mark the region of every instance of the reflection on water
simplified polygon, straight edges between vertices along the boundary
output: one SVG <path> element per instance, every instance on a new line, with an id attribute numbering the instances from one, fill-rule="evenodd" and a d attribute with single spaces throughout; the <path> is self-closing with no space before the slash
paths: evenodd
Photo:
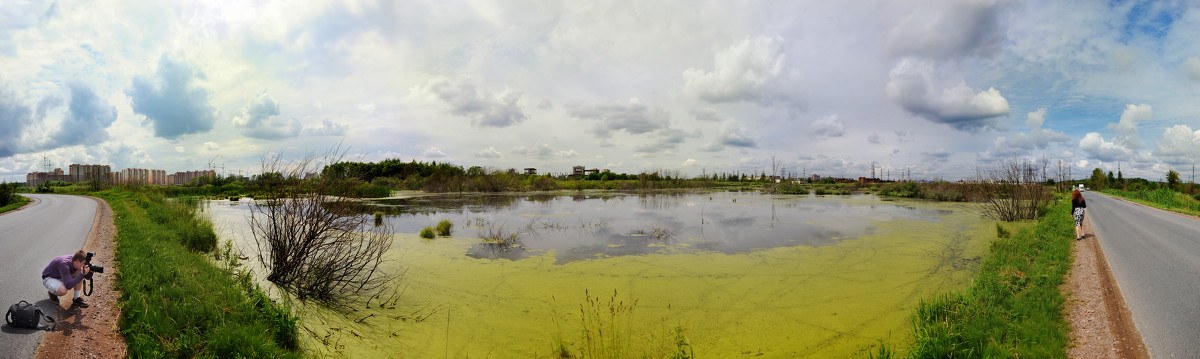
<path id="1" fill-rule="evenodd" d="M 830 358 L 862 357 L 883 338 L 895 344 L 908 334 L 910 311 L 920 300 L 967 284 L 996 229 L 958 204 L 882 199 L 869 195 L 843 196 L 780 196 L 734 192 L 651 195 L 582 192 L 565 195 L 435 195 L 365 202 L 359 210 L 365 216 L 380 211 L 399 233 L 390 256 L 406 274 L 400 287 L 405 291 L 396 308 L 359 308 L 352 316 L 301 314 L 306 351 L 350 357 L 550 357 L 549 341 L 559 332 L 571 347 L 578 349 L 582 293 L 620 292 L 638 302 L 637 316 L 629 318 L 635 340 L 681 324 L 697 353 L 705 357 Z M 246 251 L 245 218 L 250 206 L 212 200 L 207 211 L 222 239 L 232 239 Z M 453 238 L 420 239 L 415 233 L 446 218 L 454 222 Z"/>
<path id="2" fill-rule="evenodd" d="M 633 194 L 606 192 L 565 195 L 431 195 L 412 198 L 366 201 L 360 206 L 362 213 L 382 212 L 398 232 L 413 233 L 442 219 L 448 219 L 459 224 L 482 218 L 518 236 L 522 245 L 518 248 L 496 248 L 494 244 L 480 243 L 466 254 L 472 257 L 518 259 L 528 257 L 528 252 L 554 251 L 560 264 L 576 260 L 627 255 L 640 255 L 670 250 L 698 250 L 736 253 L 768 248 L 799 245 L 818 246 L 871 233 L 874 229 L 870 222 L 900 218 L 937 221 L 940 212 L 878 201 L 874 196 L 860 196 L 852 201 L 805 196 L 778 196 L 732 192 L 703 194 L 691 193 Z M 469 228 L 458 232 L 456 236 L 487 237 Z M 604 226 L 588 226 L 586 222 L 601 222 Z"/>
<path id="3" fill-rule="evenodd" d="M 531 253 L 554 251 L 558 264 L 594 258 L 646 254 L 667 251 L 714 251 L 729 254 L 786 246 L 821 246 L 871 233 L 876 229 L 871 222 L 907 219 L 934 222 L 953 211 L 941 209 L 921 209 L 904 202 L 882 201 L 872 195 L 845 197 L 792 196 L 766 195 L 755 192 L 681 193 L 637 194 L 607 192 L 554 194 L 434 194 L 405 198 L 366 200 L 351 208 L 362 216 L 380 212 L 398 233 L 415 233 L 446 218 L 456 224 L 456 237 L 488 238 L 487 231 L 501 231 L 520 243 L 490 243 L 484 240 L 466 252 L 467 257 L 517 260 L 529 257 Z M 481 227 L 486 220 L 487 232 Z"/>

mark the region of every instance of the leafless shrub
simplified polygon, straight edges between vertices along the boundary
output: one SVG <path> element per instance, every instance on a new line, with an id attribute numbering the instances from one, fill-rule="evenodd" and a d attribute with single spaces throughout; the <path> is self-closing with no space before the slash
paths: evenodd
<path id="1" fill-rule="evenodd" d="M 980 170 L 976 179 L 979 184 L 979 200 L 976 204 L 985 217 L 1006 221 L 1012 221 L 1038 218 L 1049 204 L 1053 192 L 1045 186 L 1045 169 L 1050 162 L 1044 158 L 1036 162 L 1028 160 L 1008 160 L 999 162 L 991 167 Z"/>
<path id="2" fill-rule="evenodd" d="M 323 164 L 339 162 L 343 154 L 336 149 L 325 155 L 322 162 L 311 152 L 299 159 L 285 162 L 280 155 L 266 155 L 262 161 L 262 172 L 279 179 L 264 187 L 273 199 L 252 202 L 250 221 L 253 236 L 259 251 L 258 258 L 268 271 L 267 279 L 290 291 L 301 300 L 311 299 L 328 304 L 337 304 L 351 301 L 356 298 L 376 296 L 395 278 L 383 270 L 384 255 L 391 247 L 393 238 L 390 225 L 375 226 L 372 216 L 358 215 L 349 210 L 353 203 L 350 199 L 329 195 L 331 193 L 343 193 L 345 183 L 339 180 L 314 177 L 310 174 L 319 173 Z"/>

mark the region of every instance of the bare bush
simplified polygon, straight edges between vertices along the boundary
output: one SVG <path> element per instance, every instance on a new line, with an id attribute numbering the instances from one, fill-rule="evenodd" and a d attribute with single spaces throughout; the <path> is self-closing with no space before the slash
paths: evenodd
<path id="1" fill-rule="evenodd" d="M 1012 221 L 1038 218 L 1049 204 L 1053 192 L 1045 186 L 1045 169 L 1050 162 L 1044 158 L 1036 162 L 1028 160 L 1010 160 L 1002 161 L 988 168 L 982 169 L 977 175 L 977 181 L 980 185 L 978 193 L 979 199 L 976 203 L 982 214 L 986 217 L 1004 221 Z"/>
<path id="2" fill-rule="evenodd" d="M 270 271 L 266 279 L 287 289 L 301 300 L 313 299 L 328 304 L 336 304 L 351 301 L 357 297 L 367 297 L 385 289 L 394 277 L 384 270 L 384 255 L 391 247 L 393 239 L 390 224 L 376 225 L 371 216 L 355 214 L 350 208 L 356 203 L 351 199 L 330 195 L 334 193 L 345 193 L 347 183 L 343 180 L 311 176 L 319 172 L 323 163 L 337 163 L 342 155 L 335 150 L 327 154 L 321 163 L 312 152 L 297 160 L 285 161 L 278 155 L 263 157 L 262 172 L 274 180 L 259 183 L 271 199 L 252 202 L 250 221 L 253 235 L 259 250 L 258 259 Z"/>

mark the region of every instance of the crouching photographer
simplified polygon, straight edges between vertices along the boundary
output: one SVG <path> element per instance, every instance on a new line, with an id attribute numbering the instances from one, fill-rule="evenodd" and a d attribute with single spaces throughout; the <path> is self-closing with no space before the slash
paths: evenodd
<path id="1" fill-rule="evenodd" d="M 103 267 L 91 265 L 91 258 L 94 254 L 85 252 L 81 250 L 73 255 L 60 256 L 52 259 L 42 273 L 42 280 L 49 293 L 49 299 L 54 303 L 59 304 L 59 297 L 67 294 L 68 288 L 74 288 L 74 298 L 71 305 L 86 308 L 90 305 L 80 297 L 84 286 L 84 281 L 91 278 L 93 272 L 103 273 Z"/>

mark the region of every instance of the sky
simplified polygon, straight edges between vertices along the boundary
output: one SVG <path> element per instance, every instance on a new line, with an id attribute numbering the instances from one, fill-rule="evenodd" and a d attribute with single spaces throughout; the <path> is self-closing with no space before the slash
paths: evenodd
<path id="1" fill-rule="evenodd" d="M 181 171 L 223 167 L 224 173 L 256 174 L 268 154 L 290 159 L 340 148 L 348 160 L 373 162 L 391 158 L 503 169 L 535 167 L 541 173 L 565 173 L 575 164 L 626 173 L 661 170 L 690 175 L 770 172 L 772 162 L 795 175 L 869 177 L 873 166 L 879 178 L 970 179 L 981 170 L 1009 161 L 1048 159 L 1054 172 L 1061 160 L 1080 179 L 1096 168 L 1159 181 L 1172 168 L 1189 181 L 1200 147 L 1200 1 L 997 0 L 691 1 L 318 1 L 0 0 L 0 180 L 22 182 L 26 173 L 78 163 Z"/>

